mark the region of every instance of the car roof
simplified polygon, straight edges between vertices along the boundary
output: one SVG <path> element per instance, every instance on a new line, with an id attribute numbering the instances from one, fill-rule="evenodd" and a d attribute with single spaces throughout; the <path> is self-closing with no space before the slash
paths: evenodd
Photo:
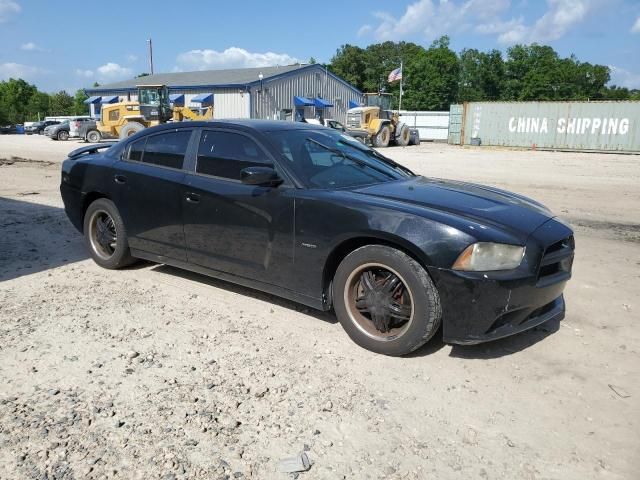
<path id="1" fill-rule="evenodd" d="M 148 132 L 156 132 L 164 130 L 185 127 L 215 127 L 222 128 L 226 126 L 233 126 L 265 132 L 291 130 L 311 130 L 326 129 L 323 126 L 298 122 L 278 120 L 239 119 L 216 119 L 208 121 L 193 121 L 173 122 L 152 127 L 143 131 Z"/>

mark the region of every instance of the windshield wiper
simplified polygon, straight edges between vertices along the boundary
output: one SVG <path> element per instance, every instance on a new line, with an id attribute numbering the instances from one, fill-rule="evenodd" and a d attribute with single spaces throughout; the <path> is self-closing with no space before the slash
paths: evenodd
<path id="1" fill-rule="evenodd" d="M 360 166 L 368 167 L 390 178 L 395 178 L 390 173 L 380 168 L 373 165 L 366 161 L 346 153 L 338 149 L 334 149 L 323 144 L 315 140 L 308 138 L 307 140 L 316 144 L 328 151 L 350 160 L 359 165 Z"/>
<path id="2" fill-rule="evenodd" d="M 402 165 L 401 165 L 389 158 L 381 154 L 373 149 L 371 149 L 366 152 L 377 158 L 385 163 L 387 163 L 391 166 L 408 174 L 412 176 L 416 175 L 410 170 Z"/>

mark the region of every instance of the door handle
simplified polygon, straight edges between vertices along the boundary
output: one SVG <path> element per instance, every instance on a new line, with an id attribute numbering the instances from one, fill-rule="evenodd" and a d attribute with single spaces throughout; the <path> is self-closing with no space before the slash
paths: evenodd
<path id="1" fill-rule="evenodd" d="M 124 175 L 116 174 L 114 177 L 114 181 L 118 184 L 125 184 L 126 182 L 126 178 Z"/>
<path id="2" fill-rule="evenodd" d="M 186 201 L 190 203 L 199 203 L 200 199 L 200 195 L 193 193 L 187 193 L 185 197 Z"/>

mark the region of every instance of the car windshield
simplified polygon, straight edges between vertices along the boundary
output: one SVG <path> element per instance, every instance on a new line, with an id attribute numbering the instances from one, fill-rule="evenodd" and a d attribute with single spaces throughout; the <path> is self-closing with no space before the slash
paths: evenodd
<path id="1" fill-rule="evenodd" d="M 269 136 L 281 157 L 299 179 L 307 186 L 311 188 L 329 189 L 359 186 L 397 180 L 415 176 L 411 171 L 387 158 L 376 151 L 362 144 L 352 137 L 333 130 L 300 130 L 271 131 Z"/>

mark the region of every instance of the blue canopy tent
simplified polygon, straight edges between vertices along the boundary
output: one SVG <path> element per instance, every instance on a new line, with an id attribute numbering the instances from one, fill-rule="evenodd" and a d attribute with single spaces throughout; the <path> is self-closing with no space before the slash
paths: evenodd
<path id="1" fill-rule="evenodd" d="M 201 94 L 197 95 L 191 99 L 191 102 L 195 103 L 199 103 L 203 106 L 207 105 L 205 106 L 213 105 L 213 94 L 211 93 L 203 93 L 205 94 Z"/>
<path id="2" fill-rule="evenodd" d="M 294 101 L 294 105 L 297 107 L 314 106 L 314 101 L 305 97 L 295 96 L 293 97 Z"/>
<path id="3" fill-rule="evenodd" d="M 90 115 L 95 118 L 100 118 L 102 96 L 91 96 L 82 103 L 89 105 Z"/>
<path id="4" fill-rule="evenodd" d="M 295 109 L 294 121 L 300 122 L 304 122 L 306 117 L 305 112 L 305 107 L 312 107 L 315 105 L 313 100 L 306 97 L 294 96 L 293 101 Z"/>
<path id="5" fill-rule="evenodd" d="M 169 102 L 174 105 L 177 106 L 184 106 L 185 104 L 185 98 L 184 94 L 172 94 L 170 95 L 169 96 Z"/>
<path id="6" fill-rule="evenodd" d="M 316 109 L 320 109 L 329 108 L 333 107 L 333 104 L 327 100 L 320 97 L 316 97 L 314 100 L 314 104 L 316 108 Z"/>
<path id="7" fill-rule="evenodd" d="M 119 97 L 117 96 L 102 96 L 100 102 L 100 104 L 105 104 L 118 103 L 119 99 Z"/>

